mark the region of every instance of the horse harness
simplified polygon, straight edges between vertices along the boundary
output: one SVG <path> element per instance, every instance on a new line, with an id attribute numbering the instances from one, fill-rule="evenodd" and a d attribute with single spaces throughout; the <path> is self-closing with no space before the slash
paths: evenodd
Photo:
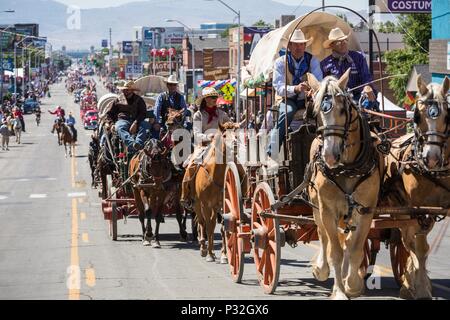
<path id="1" fill-rule="evenodd" d="M 349 224 L 352 218 L 353 210 L 364 207 L 353 198 L 353 193 L 362 183 L 368 179 L 379 165 L 379 159 L 377 149 L 372 145 L 375 140 L 371 135 L 369 124 L 358 114 L 353 120 L 353 110 L 359 111 L 349 97 L 349 94 L 339 93 L 338 96 L 344 96 L 346 121 L 344 126 L 330 125 L 320 126 L 317 130 L 321 138 L 332 136 L 340 137 L 343 141 L 341 153 L 345 147 L 349 147 L 355 144 L 343 144 L 347 141 L 349 133 L 355 131 L 351 129 L 352 124 L 358 121 L 361 129 L 361 136 L 360 143 L 362 147 L 355 161 L 349 164 L 344 164 L 340 165 L 336 168 L 330 169 L 322 158 L 321 155 L 323 144 L 320 145 L 314 156 L 314 161 L 324 176 L 344 194 L 348 207 L 347 213 L 344 217 L 344 221 L 346 225 L 345 233 L 356 230 L 356 226 Z M 335 180 L 339 177 L 345 177 L 351 179 L 358 178 L 357 182 L 350 193 L 345 191 L 343 187 Z M 321 105 L 322 112 L 327 113 L 333 108 L 331 101 L 331 96 L 326 95 Z"/>

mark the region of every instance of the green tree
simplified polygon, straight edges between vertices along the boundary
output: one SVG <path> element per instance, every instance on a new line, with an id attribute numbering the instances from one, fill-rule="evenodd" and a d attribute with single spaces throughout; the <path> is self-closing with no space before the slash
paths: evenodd
<path id="1" fill-rule="evenodd" d="M 399 28 L 396 24 L 391 21 L 388 21 L 384 23 L 382 21 L 378 26 L 378 32 L 383 33 L 393 33 L 397 32 L 398 28 Z"/>
<path id="2" fill-rule="evenodd" d="M 394 75 L 407 74 L 408 76 L 402 77 L 397 77 L 390 79 L 389 84 L 390 88 L 394 91 L 394 95 L 399 105 L 402 105 L 406 92 L 405 93 L 408 78 L 412 69 L 415 64 L 428 64 L 428 58 L 429 40 L 431 37 L 431 14 L 406 14 L 399 16 L 398 30 L 403 34 L 403 41 L 405 44 L 405 49 L 394 50 L 383 54 L 387 64 L 386 72 L 390 75 Z"/>
<path id="3" fill-rule="evenodd" d="M 238 24 L 231 24 L 226 30 L 221 33 L 221 37 L 224 38 L 228 38 L 229 34 L 229 30 L 232 28 L 238 27 Z"/>
<path id="4" fill-rule="evenodd" d="M 272 24 L 268 23 L 261 19 L 252 24 L 252 26 L 259 27 L 274 28 L 274 26 Z"/>
<path id="5" fill-rule="evenodd" d="M 353 30 L 354 26 L 351 22 L 349 22 L 347 17 L 346 15 L 341 13 L 337 13 L 336 16 L 340 18 L 345 21 L 345 22 L 349 24 L 349 25 Z"/>

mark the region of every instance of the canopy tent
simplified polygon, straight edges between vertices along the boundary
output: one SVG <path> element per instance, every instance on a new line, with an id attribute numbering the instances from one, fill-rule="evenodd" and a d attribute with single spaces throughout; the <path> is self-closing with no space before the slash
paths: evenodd
<path id="1" fill-rule="evenodd" d="M 287 47 L 288 39 L 296 28 L 297 24 L 300 23 L 297 29 L 301 29 L 307 39 L 313 36 L 313 41 L 311 45 L 307 47 L 307 51 L 314 55 L 319 61 L 331 54 L 331 49 L 323 49 L 323 42 L 328 39 L 328 35 L 331 29 L 338 27 L 342 29 L 345 34 L 350 34 L 349 39 L 349 50 L 361 51 L 361 46 L 355 34 L 351 32 L 351 27 L 342 19 L 334 15 L 324 12 L 315 12 L 306 16 L 302 16 L 294 20 L 285 26 L 274 30 L 264 35 L 258 43 L 253 51 L 247 66 L 243 67 L 241 73 L 242 83 L 248 83 L 248 80 L 261 83 L 270 81 L 272 77 L 272 71 L 275 60 L 280 56 L 280 50 Z"/>

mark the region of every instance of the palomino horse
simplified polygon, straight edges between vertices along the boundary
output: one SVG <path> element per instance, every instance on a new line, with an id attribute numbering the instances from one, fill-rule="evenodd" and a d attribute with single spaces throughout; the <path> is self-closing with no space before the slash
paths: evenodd
<path id="1" fill-rule="evenodd" d="M 329 261 L 335 270 L 335 275 L 332 299 L 344 299 L 360 296 L 364 289 L 365 270 L 360 269 L 364 254 L 364 247 L 372 220 L 372 215 L 361 215 L 357 209 L 364 207 L 376 207 L 383 173 L 383 159 L 376 149 L 377 138 L 371 134 L 367 122 L 361 116 L 359 109 L 352 101 L 345 89 L 349 78 L 350 69 L 338 80 L 333 77 L 326 77 L 320 84 L 312 74 L 308 74 L 308 81 L 311 87 L 316 93 L 312 114 L 317 122 L 319 135 L 312 143 L 310 154 L 310 162 L 312 166 L 312 174 L 311 183 L 308 189 L 311 200 L 315 206 L 313 213 L 318 229 L 320 248 L 312 263 L 314 277 L 320 281 L 325 281 L 330 274 Z"/>
<path id="2" fill-rule="evenodd" d="M 65 157 L 67 157 L 67 144 L 69 147 L 69 156 L 72 157 L 74 148 L 75 148 L 75 141 L 70 131 L 70 129 L 67 125 L 63 123 L 64 124 L 60 125 L 61 131 L 61 140 L 64 146 L 65 150 Z"/>
<path id="3" fill-rule="evenodd" d="M 61 135 L 62 131 L 62 126 L 64 122 L 64 120 L 60 117 L 58 117 L 53 125 L 53 127 L 51 131 L 52 133 L 55 131 L 57 132 L 58 144 L 61 145 L 62 145 Z"/>
<path id="4" fill-rule="evenodd" d="M 168 190 L 172 189 L 170 184 L 172 177 L 172 165 L 167 156 L 168 149 L 163 147 L 162 143 L 155 139 L 151 139 L 146 144 L 143 150 L 138 153 L 130 160 L 129 173 L 132 177 L 134 198 L 135 198 L 143 233 L 143 245 L 146 246 L 150 245 L 155 248 L 160 248 L 159 237 L 159 227 L 163 219 L 162 209 L 166 204 Z M 175 211 L 180 230 L 180 236 L 184 241 L 187 236 L 185 229 L 182 223 L 182 210 Z M 151 217 L 153 213 L 156 223 L 155 236 L 152 232 Z M 147 219 L 147 225 L 145 228 L 145 216 Z"/>
<path id="5" fill-rule="evenodd" d="M 449 78 L 445 77 L 442 85 L 432 83 L 427 86 L 420 75 L 417 80 L 418 96 L 414 118 L 414 134 L 407 135 L 399 138 L 393 142 L 393 151 L 387 160 L 387 173 L 384 186 L 386 196 L 382 198 L 383 205 L 407 207 L 437 207 L 450 208 L 450 137 L 449 133 L 450 119 L 450 111 L 448 102 Z M 427 274 L 426 263 L 430 248 L 427 242 L 427 235 L 431 230 L 434 224 L 434 218 L 426 217 L 418 224 L 400 228 L 402 236 L 402 241 L 409 254 L 402 280 L 400 296 L 404 298 L 421 299 L 432 299 L 432 289 L 431 282 Z M 398 216 L 397 218 L 409 219 L 409 216 Z"/>
<path id="6" fill-rule="evenodd" d="M 16 143 L 20 144 L 21 142 L 21 138 L 22 126 L 21 122 L 19 118 L 15 118 L 14 120 L 13 118 L 13 128 L 16 139 Z"/>
<path id="7" fill-rule="evenodd" d="M 219 127 L 220 131 L 217 132 L 204 158 L 202 164 L 198 165 L 197 171 L 194 179 L 185 176 L 185 180 L 190 180 L 190 189 L 193 190 L 194 198 L 193 206 L 199 226 L 201 256 L 206 258 L 206 262 L 214 262 L 216 258 L 213 252 L 214 248 L 214 232 L 218 216 L 222 207 L 223 197 L 223 191 L 225 172 L 227 165 L 227 155 L 233 154 L 234 143 L 236 142 L 236 137 L 233 131 L 239 125 L 229 122 Z M 221 230 L 222 240 L 221 263 L 227 263 L 225 236 L 225 231 L 222 224 Z M 206 236 L 208 241 L 208 245 L 206 248 Z"/>

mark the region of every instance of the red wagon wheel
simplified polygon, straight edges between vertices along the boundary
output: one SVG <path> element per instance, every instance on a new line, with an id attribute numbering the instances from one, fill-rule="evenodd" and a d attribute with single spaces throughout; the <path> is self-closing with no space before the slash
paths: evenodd
<path id="1" fill-rule="evenodd" d="M 117 210 L 117 206 L 116 202 L 111 202 L 112 209 L 111 218 L 109 221 L 109 234 L 112 240 L 115 241 L 117 240 L 117 224 L 118 219 Z M 107 198 L 109 198 L 112 194 L 116 192 L 116 188 L 114 187 L 113 186 L 112 179 L 112 175 L 107 175 L 106 178 L 106 186 Z M 115 193 L 111 198 L 111 200 L 115 200 L 117 199 L 117 195 Z"/>
<path id="2" fill-rule="evenodd" d="M 265 182 L 261 182 L 256 188 L 253 199 L 251 220 L 254 245 L 254 258 L 259 282 L 263 288 L 265 293 L 271 294 L 275 291 L 278 284 L 280 269 L 281 244 L 279 220 L 268 217 L 263 217 L 259 214 L 263 212 L 269 212 L 273 213 L 270 208 L 275 202 L 273 193 L 269 185 Z"/>
<path id="3" fill-rule="evenodd" d="M 398 286 L 401 287 L 402 285 L 402 278 L 406 270 L 407 266 L 407 261 L 410 255 L 410 253 L 403 244 L 400 229 L 392 229 L 391 239 L 389 244 L 391 263 L 392 268 L 395 280 Z"/>
<path id="4" fill-rule="evenodd" d="M 234 282 L 239 283 L 242 279 L 244 267 L 244 260 L 245 254 L 243 249 L 244 247 L 244 239 L 238 237 L 238 233 L 242 232 L 243 214 L 243 207 L 241 187 L 237 168 L 234 163 L 229 163 L 225 173 L 225 183 L 223 199 L 223 208 L 226 239 L 226 247 L 231 276 Z"/>

